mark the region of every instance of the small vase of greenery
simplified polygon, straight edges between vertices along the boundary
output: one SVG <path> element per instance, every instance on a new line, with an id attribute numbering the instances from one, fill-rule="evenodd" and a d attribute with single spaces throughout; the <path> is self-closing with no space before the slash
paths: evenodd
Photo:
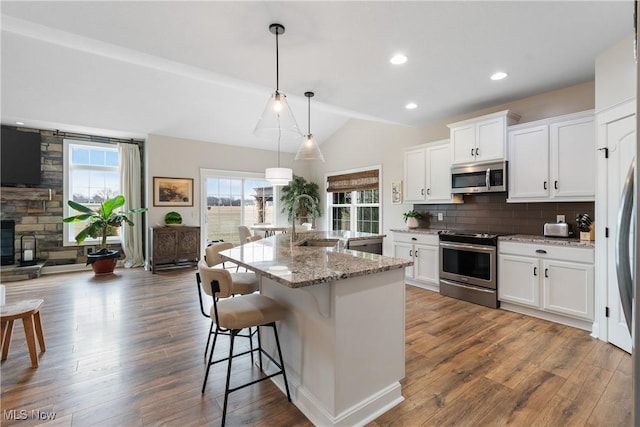
<path id="1" fill-rule="evenodd" d="M 423 215 L 421 213 L 414 210 L 410 210 L 410 211 L 404 213 L 403 216 L 408 228 L 413 229 L 411 228 L 416 228 L 420 225 L 419 224 L 418 220 L 423 218 Z"/>

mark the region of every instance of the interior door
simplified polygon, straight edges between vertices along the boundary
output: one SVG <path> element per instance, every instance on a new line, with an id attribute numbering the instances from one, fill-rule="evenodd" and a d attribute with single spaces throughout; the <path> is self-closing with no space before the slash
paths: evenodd
<path id="1" fill-rule="evenodd" d="M 636 123 L 635 114 L 629 114 L 606 124 L 606 138 L 609 157 L 607 164 L 607 223 L 610 236 L 607 240 L 607 288 L 609 315 L 607 330 L 609 342 L 631 353 L 631 337 L 629 333 L 620 301 L 618 287 L 615 257 L 618 213 L 623 184 L 632 160 L 636 155 Z M 630 242 L 634 242 L 634 236 L 630 237 Z"/>

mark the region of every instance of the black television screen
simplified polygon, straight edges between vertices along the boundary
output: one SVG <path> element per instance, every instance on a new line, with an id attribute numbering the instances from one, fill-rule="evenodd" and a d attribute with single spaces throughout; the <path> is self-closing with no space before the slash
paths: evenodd
<path id="1" fill-rule="evenodd" d="M 40 134 L 36 132 L 29 132 L 8 128 L 2 127 L 0 138 L 0 177 L 1 185 L 14 185 L 18 184 L 33 185 L 41 184 L 41 142 Z"/>

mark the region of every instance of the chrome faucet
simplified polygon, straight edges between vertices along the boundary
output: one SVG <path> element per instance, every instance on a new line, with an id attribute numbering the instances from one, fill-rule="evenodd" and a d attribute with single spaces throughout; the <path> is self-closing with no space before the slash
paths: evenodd
<path id="1" fill-rule="evenodd" d="M 312 205 L 312 209 L 316 207 L 316 203 L 312 197 L 306 194 L 301 194 L 295 198 L 292 207 L 292 240 L 296 238 L 296 234 L 295 227 L 297 207 L 299 204 L 299 200 L 302 198 L 308 198 Z M 314 223 L 315 221 L 315 215 L 314 217 Z M 312 212 L 311 215 L 313 215 Z"/>

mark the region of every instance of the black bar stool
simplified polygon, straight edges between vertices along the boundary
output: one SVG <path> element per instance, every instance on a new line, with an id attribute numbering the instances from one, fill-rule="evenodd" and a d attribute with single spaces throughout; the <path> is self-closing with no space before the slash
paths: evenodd
<path id="1" fill-rule="evenodd" d="M 276 322 L 286 317 L 287 313 L 286 308 L 276 301 L 263 295 L 253 294 L 236 296 L 232 298 L 232 281 L 230 272 L 222 269 L 208 267 L 202 262 L 198 266 L 203 290 L 214 299 L 210 317 L 215 325 L 214 337 L 201 393 L 205 392 L 208 377 L 211 366 L 222 361 L 228 361 L 224 401 L 223 405 L 222 426 L 225 426 L 228 397 L 230 393 L 278 375 L 283 375 L 288 402 L 291 402 L 290 394 L 276 326 Z M 262 372 L 262 354 L 270 359 L 279 370 L 274 373 L 244 384 L 232 388 L 230 387 L 232 360 L 237 357 L 251 353 L 259 351 L 259 365 Z M 234 355 L 233 351 L 235 339 L 242 329 L 255 327 L 259 328 L 265 326 L 272 327 L 274 334 L 279 358 L 278 362 L 268 353 L 262 349 L 258 332 L 258 347 Z M 216 360 L 212 360 L 218 334 L 228 334 L 230 338 L 230 347 L 228 357 Z"/>

